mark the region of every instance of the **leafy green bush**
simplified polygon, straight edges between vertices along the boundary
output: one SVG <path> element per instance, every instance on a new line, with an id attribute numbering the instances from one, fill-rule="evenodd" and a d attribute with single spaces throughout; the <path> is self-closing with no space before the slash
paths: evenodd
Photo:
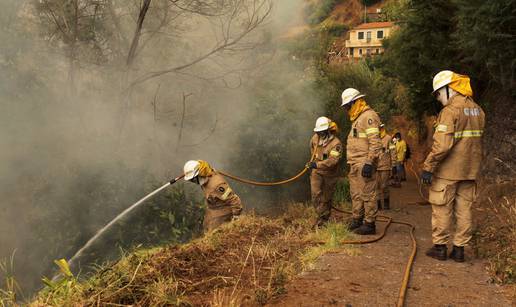
<path id="1" fill-rule="evenodd" d="M 349 181 L 347 178 L 343 178 L 339 180 L 337 184 L 336 189 L 333 195 L 333 202 L 336 206 L 337 205 L 344 203 L 352 201 L 351 200 Z"/>
<path id="2" fill-rule="evenodd" d="M 340 37 L 341 36 L 349 30 L 349 26 L 343 24 L 334 23 L 326 27 L 326 31 L 332 36 L 336 37 Z"/>
<path id="3" fill-rule="evenodd" d="M 455 19 L 456 23 L 456 30 L 452 35 L 456 48 L 460 50 L 461 60 L 463 67 L 468 69 L 468 73 L 478 80 L 476 91 L 490 86 L 494 86 L 515 96 L 516 47 L 516 4 L 516 0 L 493 1 L 471 0 L 454 0 L 457 7 Z"/>

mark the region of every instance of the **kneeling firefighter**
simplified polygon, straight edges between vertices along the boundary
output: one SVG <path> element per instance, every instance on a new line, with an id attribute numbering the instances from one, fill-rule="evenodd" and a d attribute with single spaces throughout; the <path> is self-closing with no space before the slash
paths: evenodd
<path id="1" fill-rule="evenodd" d="M 224 223 L 229 222 L 239 216 L 242 210 L 242 204 L 238 195 L 234 193 L 222 175 L 212 168 L 206 161 L 200 160 L 190 160 L 184 166 L 185 181 L 186 180 L 200 185 L 204 193 L 206 209 L 203 226 L 205 232 L 211 231 Z"/>
<path id="2" fill-rule="evenodd" d="M 375 223 L 378 210 L 376 202 L 376 167 L 382 148 L 379 129 L 380 119 L 377 113 L 372 109 L 368 105 L 364 99 L 365 95 L 352 88 L 348 88 L 342 94 L 342 102 L 341 106 L 348 112 L 352 125 L 350 132 L 347 139 L 347 162 L 350 166 L 350 170 L 348 175 L 352 200 L 352 213 L 353 217 L 349 226 L 349 229 L 360 235 L 367 235 L 376 233 Z"/>
<path id="3" fill-rule="evenodd" d="M 312 157 L 315 159 L 306 165 L 312 170 L 310 178 L 311 188 L 311 194 L 312 202 L 316 208 L 318 215 L 317 226 L 321 226 L 329 220 L 331 214 L 332 198 L 338 180 L 339 164 L 343 151 L 342 144 L 336 135 L 338 129 L 336 124 L 326 117 L 321 117 L 317 119 L 314 131 L 315 133 L 311 139 L 310 146 Z"/>

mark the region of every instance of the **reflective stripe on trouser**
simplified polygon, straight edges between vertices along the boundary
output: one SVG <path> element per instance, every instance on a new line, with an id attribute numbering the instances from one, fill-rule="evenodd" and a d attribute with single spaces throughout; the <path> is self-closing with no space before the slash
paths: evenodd
<path id="1" fill-rule="evenodd" d="M 212 230 L 227 222 L 231 221 L 233 216 L 231 207 L 227 206 L 229 207 L 225 207 L 214 209 L 206 208 L 205 217 L 204 215 L 203 227 L 205 233 Z"/>
<path id="2" fill-rule="evenodd" d="M 378 170 L 377 173 L 377 199 L 383 202 L 385 199 L 389 198 L 389 184 L 390 174 L 391 174 L 390 170 Z"/>
<path id="3" fill-rule="evenodd" d="M 432 239 L 434 244 L 446 244 L 449 242 L 451 225 L 454 219 L 456 222 L 453 243 L 456 246 L 466 246 L 471 239 L 472 235 L 472 212 L 471 208 L 475 197 L 476 189 L 476 182 L 471 180 L 459 181 L 448 180 L 440 178 L 434 178 L 429 193 L 429 200 L 432 205 Z"/>
<path id="4" fill-rule="evenodd" d="M 310 177 L 311 192 L 311 196 L 312 202 L 316 209 L 319 218 L 325 220 L 329 219 L 331 212 L 332 199 L 338 179 L 338 177 L 332 176 L 325 176 L 320 174 L 315 170 L 313 170 Z"/>
<path id="5" fill-rule="evenodd" d="M 378 211 L 376 203 L 376 188 L 377 182 L 376 180 L 377 172 L 373 172 L 373 176 L 370 178 L 366 178 L 362 177 L 361 172 L 364 164 L 358 163 L 350 166 L 350 171 L 348 176 L 349 180 L 352 202 L 353 219 L 360 219 L 365 218 L 365 222 L 375 222 Z"/>

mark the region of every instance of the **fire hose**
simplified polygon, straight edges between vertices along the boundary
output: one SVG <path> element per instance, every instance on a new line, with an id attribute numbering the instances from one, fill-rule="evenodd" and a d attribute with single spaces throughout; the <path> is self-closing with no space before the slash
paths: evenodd
<path id="1" fill-rule="evenodd" d="M 349 240 L 341 241 L 342 244 L 365 244 L 377 242 L 383 238 L 386 234 L 387 230 L 391 224 L 398 224 L 407 226 L 411 228 L 412 251 L 405 269 L 404 275 L 401 287 L 399 292 L 397 306 L 402 307 L 404 303 L 412 266 L 414 261 L 417 250 L 417 245 L 414 234 L 415 226 L 407 222 L 395 221 L 390 217 L 380 215 L 381 221 L 387 223 L 387 224 L 380 235 L 370 239 L 354 240 Z M 71 267 L 77 258 L 79 258 L 86 249 L 97 239 L 120 219 L 150 198 L 162 190 L 180 180 L 185 175 L 182 175 L 168 182 L 143 198 L 128 208 L 94 235 L 70 260 L 68 263 Z M 247 184 L 259 186 L 274 186 L 286 184 L 294 181 L 302 177 L 310 169 L 306 166 L 303 170 L 294 176 L 288 179 L 274 182 L 260 182 L 235 176 L 222 171 L 217 171 L 222 175 L 228 178 Z M 334 207 L 335 210 L 344 213 L 348 214 L 351 213 Z M 54 280 L 60 276 L 56 275 L 53 279 Z M 314 242 L 319 244 L 324 242 Z M 309 161 L 313 161 L 313 158 Z"/>
<path id="2" fill-rule="evenodd" d="M 379 241 L 384 238 L 391 224 L 397 224 L 410 227 L 410 234 L 412 242 L 412 250 L 406 265 L 401 286 L 399 292 L 397 304 L 396 307 L 402 307 L 404 304 L 412 267 L 414 262 L 417 251 L 417 244 L 414 233 L 415 229 L 414 225 L 407 222 L 393 220 L 390 216 L 379 215 L 380 221 L 387 223 L 381 233 L 377 236 L 369 239 L 351 240 L 346 240 L 339 242 L 342 244 L 367 244 Z M 228 178 L 247 184 L 259 186 L 273 186 L 285 184 L 292 182 L 300 178 L 309 170 L 306 166 L 303 170 L 293 177 L 285 180 L 273 182 L 262 182 L 241 178 L 222 171 L 218 171 L 219 173 Z M 333 207 L 333 209 L 339 212 L 347 214 L 351 214 L 351 212 L 343 210 Z M 324 242 L 311 242 L 318 244 L 324 244 Z"/>

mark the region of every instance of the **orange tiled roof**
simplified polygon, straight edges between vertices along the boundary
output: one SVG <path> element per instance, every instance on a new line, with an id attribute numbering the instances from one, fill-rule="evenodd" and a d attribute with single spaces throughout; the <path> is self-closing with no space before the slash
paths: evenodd
<path id="1" fill-rule="evenodd" d="M 370 23 L 365 23 L 361 24 L 356 27 L 352 28 L 355 29 L 364 29 L 379 28 L 390 27 L 394 26 L 394 23 L 392 22 L 374 22 Z"/>

